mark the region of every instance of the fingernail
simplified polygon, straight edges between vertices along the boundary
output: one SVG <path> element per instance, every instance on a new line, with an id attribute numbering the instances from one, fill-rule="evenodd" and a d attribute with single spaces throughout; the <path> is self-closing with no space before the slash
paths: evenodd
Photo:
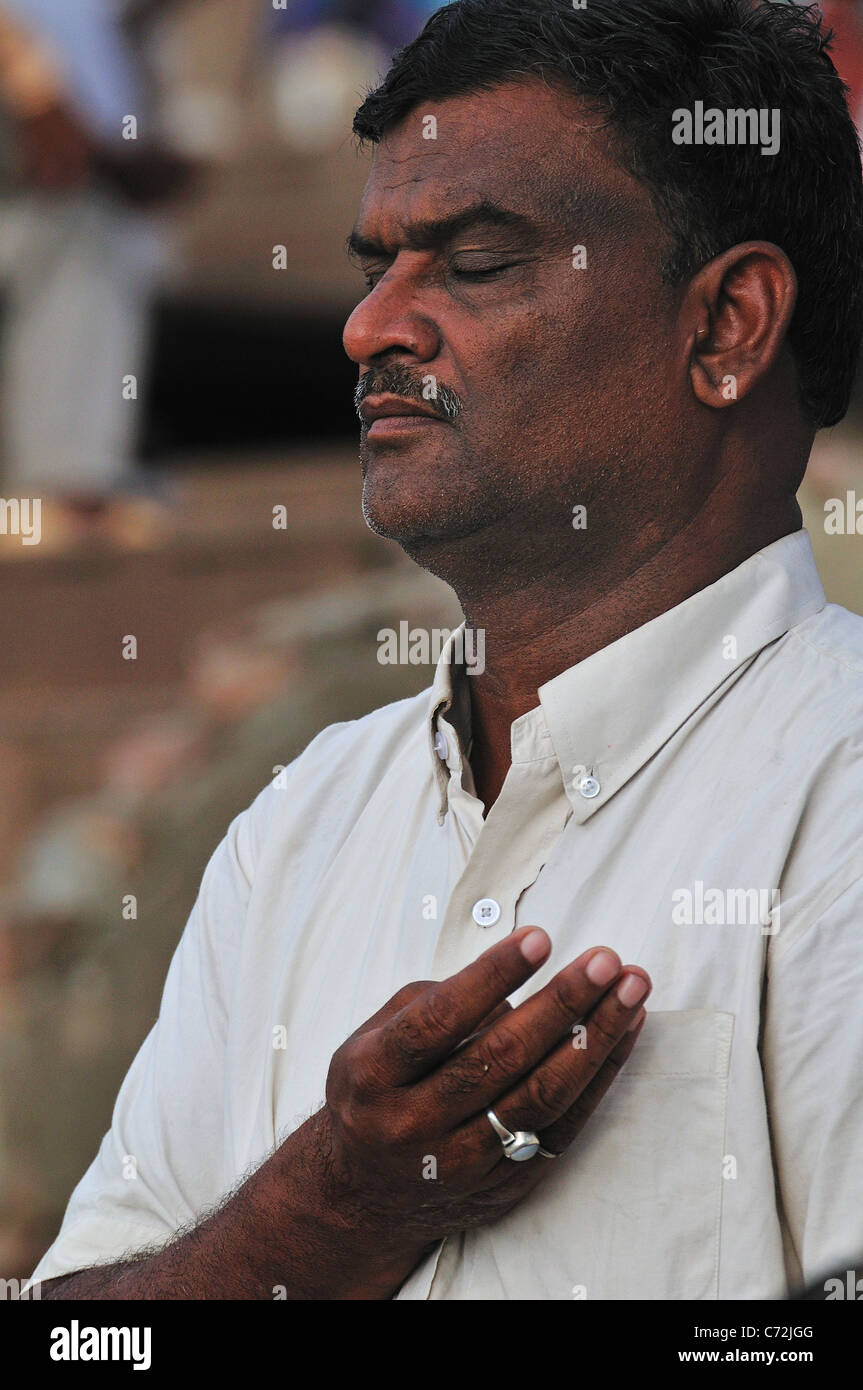
<path id="1" fill-rule="evenodd" d="M 649 986 L 643 977 L 633 974 L 627 974 L 617 988 L 617 996 L 620 1003 L 626 1008 L 634 1007 L 648 994 Z"/>
<path id="2" fill-rule="evenodd" d="M 627 1026 L 626 1031 L 627 1032 L 633 1031 L 639 1027 L 646 1017 L 646 1010 L 642 1007 L 636 1015 Z"/>
<path id="3" fill-rule="evenodd" d="M 608 951 L 598 951 L 590 960 L 585 970 L 586 977 L 596 986 L 606 986 L 617 976 L 620 967 L 618 959 Z"/>
<path id="4" fill-rule="evenodd" d="M 520 942 L 520 949 L 524 957 L 532 964 L 538 964 L 550 954 L 551 944 L 549 939 L 544 931 L 537 929 L 529 932 Z"/>

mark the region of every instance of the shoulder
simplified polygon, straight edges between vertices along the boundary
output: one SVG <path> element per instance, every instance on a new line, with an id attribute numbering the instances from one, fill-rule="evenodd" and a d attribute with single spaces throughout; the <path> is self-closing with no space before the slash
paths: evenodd
<path id="1" fill-rule="evenodd" d="M 753 717 L 752 737 L 761 737 L 769 756 L 759 766 L 780 819 L 785 818 L 788 842 L 783 874 L 783 951 L 837 903 L 859 902 L 863 858 L 863 618 L 830 603 L 795 626 L 764 655 L 766 682 L 756 682 L 752 694 L 753 704 L 769 722 Z"/>
<path id="2" fill-rule="evenodd" d="M 776 707 L 787 711 L 787 726 L 799 736 L 811 739 L 810 752 L 826 752 L 838 742 L 853 741 L 863 756 L 863 619 L 838 605 L 828 604 L 793 627 L 776 643 L 766 650 L 756 664 L 768 685 L 777 682 L 774 693 L 783 695 Z"/>
<path id="3" fill-rule="evenodd" d="M 838 605 L 827 604 L 824 608 L 792 629 L 789 635 L 798 646 L 796 656 L 800 664 L 810 667 L 813 674 L 819 673 L 841 683 L 847 691 L 858 690 L 863 696 L 863 618 Z"/>
<path id="4" fill-rule="evenodd" d="M 416 792 L 431 773 L 431 761 L 427 746 L 426 717 L 431 697 L 430 688 L 415 696 L 383 706 L 360 718 L 327 726 L 261 791 L 253 803 L 233 823 L 231 831 L 243 839 L 247 860 L 254 860 L 267 842 L 289 839 L 298 828 L 306 838 L 313 833 L 339 838 L 341 828 L 352 824 L 386 778 L 392 786 L 416 785 Z"/>
<path id="5" fill-rule="evenodd" d="M 813 749 L 829 750 L 841 744 L 847 753 L 853 749 L 856 757 L 863 759 L 863 618 L 837 605 L 830 604 L 789 631 L 787 646 L 787 679 L 791 688 L 792 708 L 801 729 L 811 736 Z"/>

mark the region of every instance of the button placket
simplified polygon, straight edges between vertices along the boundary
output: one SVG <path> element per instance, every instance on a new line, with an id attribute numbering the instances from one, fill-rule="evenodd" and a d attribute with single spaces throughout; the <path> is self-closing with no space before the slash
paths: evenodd
<path id="1" fill-rule="evenodd" d="M 481 826 L 475 845 L 449 901 L 436 948 L 434 963 L 436 978 L 446 978 L 514 929 L 518 898 L 527 886 L 534 882 L 564 823 L 565 800 L 557 760 L 549 757 L 529 763 L 513 763 L 497 803 Z"/>

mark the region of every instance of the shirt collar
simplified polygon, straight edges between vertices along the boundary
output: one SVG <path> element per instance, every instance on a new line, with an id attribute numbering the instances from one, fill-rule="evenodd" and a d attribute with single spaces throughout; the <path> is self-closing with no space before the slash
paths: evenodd
<path id="1" fill-rule="evenodd" d="M 765 647 L 827 604 L 806 530 L 801 530 L 777 541 L 690 598 L 560 674 L 539 688 L 539 702 L 576 821 L 583 823 L 613 796 L 668 740 L 697 709 Z M 450 770 L 461 766 L 461 749 L 450 750 L 445 762 L 434 748 L 439 716 L 447 717 L 463 744 L 470 726 L 470 696 L 465 669 L 451 663 L 451 653 L 464 624 L 448 640 L 438 663 L 428 709 L 428 746 L 445 811 Z M 534 709 L 512 724 L 513 752 L 519 742 L 519 726 L 538 718 Z"/>
<path id="2" fill-rule="evenodd" d="M 463 651 L 463 634 L 467 623 L 463 622 L 446 641 L 437 664 L 427 715 L 427 735 L 434 774 L 440 794 L 439 816 L 445 814 L 447 807 L 448 785 L 451 771 L 461 772 L 462 758 L 467 756 L 470 739 L 471 715 L 468 679 L 463 662 L 454 660 L 454 655 Z M 447 740 L 445 732 L 439 725 L 444 721 L 449 725 L 456 738 Z M 446 753 L 438 740 L 442 733 L 446 741 Z"/>
<path id="3" fill-rule="evenodd" d="M 777 541 L 690 598 L 594 654 L 541 687 L 538 693 L 575 817 L 582 823 L 615 794 L 668 740 L 706 700 L 766 646 L 827 603 L 815 565 L 808 534 L 802 530 Z M 599 784 L 599 792 L 585 797 L 577 768 L 584 767 Z"/>

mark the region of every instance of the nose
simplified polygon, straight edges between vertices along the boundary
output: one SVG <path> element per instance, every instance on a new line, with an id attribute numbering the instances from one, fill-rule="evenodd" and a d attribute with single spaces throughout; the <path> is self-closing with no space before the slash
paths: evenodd
<path id="1" fill-rule="evenodd" d="M 440 351 L 440 335 L 432 321 L 422 312 L 415 295 L 392 268 L 387 273 L 353 311 L 344 327 L 343 342 L 347 355 L 359 366 L 367 366 L 389 355 L 413 358 L 421 362 L 431 361 Z"/>

